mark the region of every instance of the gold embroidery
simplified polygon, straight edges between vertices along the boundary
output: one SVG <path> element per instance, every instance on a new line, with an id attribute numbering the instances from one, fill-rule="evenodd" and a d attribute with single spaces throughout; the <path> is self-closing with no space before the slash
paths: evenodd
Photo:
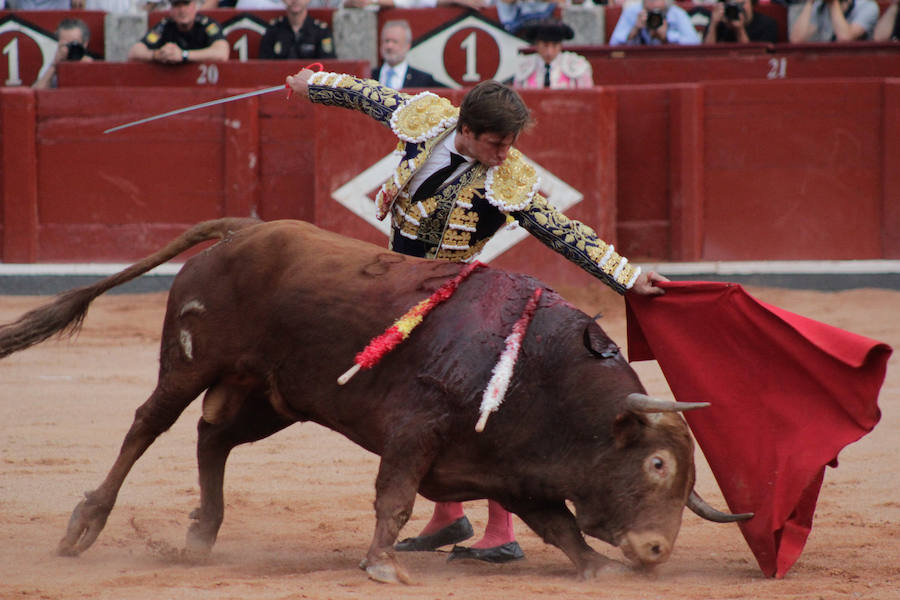
<path id="1" fill-rule="evenodd" d="M 477 226 L 478 218 L 478 213 L 474 211 L 470 211 L 458 206 L 453 208 L 450 217 L 450 226 L 456 225 L 464 229 L 473 229 Z"/>
<path id="2" fill-rule="evenodd" d="M 416 97 L 407 104 L 396 111 L 392 121 L 392 126 L 396 134 L 405 136 L 411 140 L 421 141 L 441 132 L 440 127 L 449 119 L 454 119 L 458 113 L 458 109 L 451 104 L 449 100 L 429 93 Z"/>
<path id="3" fill-rule="evenodd" d="M 516 211 L 525 209 L 532 200 L 539 186 L 539 178 L 535 169 L 524 160 L 520 152 L 515 149 L 511 149 L 507 158 L 502 164 L 494 168 L 488 173 L 487 197 L 492 204 L 504 212 Z"/>
<path id="4" fill-rule="evenodd" d="M 442 241 L 442 246 L 461 247 L 468 247 L 471 236 L 471 232 L 452 229 L 448 229 L 444 234 Z"/>

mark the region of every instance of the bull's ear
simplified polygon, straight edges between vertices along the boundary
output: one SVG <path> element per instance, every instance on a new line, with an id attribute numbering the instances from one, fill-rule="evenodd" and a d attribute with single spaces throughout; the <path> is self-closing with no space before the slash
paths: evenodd
<path id="1" fill-rule="evenodd" d="M 623 449 L 628 447 L 636 443 L 641 439 L 644 429 L 648 424 L 646 418 L 641 414 L 630 411 L 618 414 L 613 425 L 613 436 L 616 448 Z"/>
<path id="2" fill-rule="evenodd" d="M 619 349 L 596 323 L 590 322 L 585 327 L 583 334 L 583 342 L 587 350 L 597 357 L 604 358 L 610 358 L 615 356 L 619 353 Z"/>

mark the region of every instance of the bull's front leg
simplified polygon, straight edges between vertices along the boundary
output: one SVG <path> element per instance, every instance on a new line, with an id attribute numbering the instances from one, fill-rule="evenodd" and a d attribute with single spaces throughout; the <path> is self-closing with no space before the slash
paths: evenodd
<path id="1" fill-rule="evenodd" d="M 374 504 L 376 516 L 376 526 L 372 542 L 365 558 L 360 565 L 372 579 L 387 583 L 411 583 L 411 578 L 406 570 L 397 559 L 393 547 L 401 529 L 407 522 L 411 515 L 420 480 L 427 469 L 430 458 L 422 455 L 412 457 L 406 449 L 399 451 L 387 451 L 383 454 L 376 481 L 376 496 Z"/>
<path id="2" fill-rule="evenodd" d="M 547 543 L 560 548 L 575 566 L 580 579 L 592 579 L 604 572 L 624 572 L 628 570 L 624 564 L 606 557 L 597 552 L 587 544 L 582 533 L 578 527 L 574 516 L 562 502 L 558 505 L 526 508 L 513 511 Z"/>

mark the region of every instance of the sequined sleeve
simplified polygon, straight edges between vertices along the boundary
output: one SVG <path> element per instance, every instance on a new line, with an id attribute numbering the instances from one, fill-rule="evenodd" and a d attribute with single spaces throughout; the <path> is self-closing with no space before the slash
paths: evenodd
<path id="1" fill-rule="evenodd" d="M 369 79 L 362 79 L 345 74 L 324 72 L 319 72 L 312 75 L 309 81 L 309 98 L 311 102 L 326 105 L 352 109 L 363 113 L 388 126 L 395 110 L 411 98 L 411 96 L 382 85 L 377 81 Z"/>
<path id="2" fill-rule="evenodd" d="M 556 209 L 541 194 L 536 194 L 529 206 L 522 210 L 510 213 L 528 232 L 552 249 L 558 252 L 620 293 L 624 292 L 631 288 L 641 271 L 640 267 L 630 264 L 627 259 L 614 251 L 614 247 L 600 239 L 592 228 L 576 220 L 570 219 Z"/>

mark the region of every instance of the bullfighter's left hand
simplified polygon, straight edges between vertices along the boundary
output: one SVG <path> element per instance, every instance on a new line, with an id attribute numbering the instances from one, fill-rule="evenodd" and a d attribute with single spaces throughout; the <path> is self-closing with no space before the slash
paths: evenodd
<path id="1" fill-rule="evenodd" d="M 629 292 L 641 295 L 661 295 L 666 292 L 656 284 L 660 282 L 669 281 L 667 278 L 653 271 L 643 271 L 630 289 Z"/>

